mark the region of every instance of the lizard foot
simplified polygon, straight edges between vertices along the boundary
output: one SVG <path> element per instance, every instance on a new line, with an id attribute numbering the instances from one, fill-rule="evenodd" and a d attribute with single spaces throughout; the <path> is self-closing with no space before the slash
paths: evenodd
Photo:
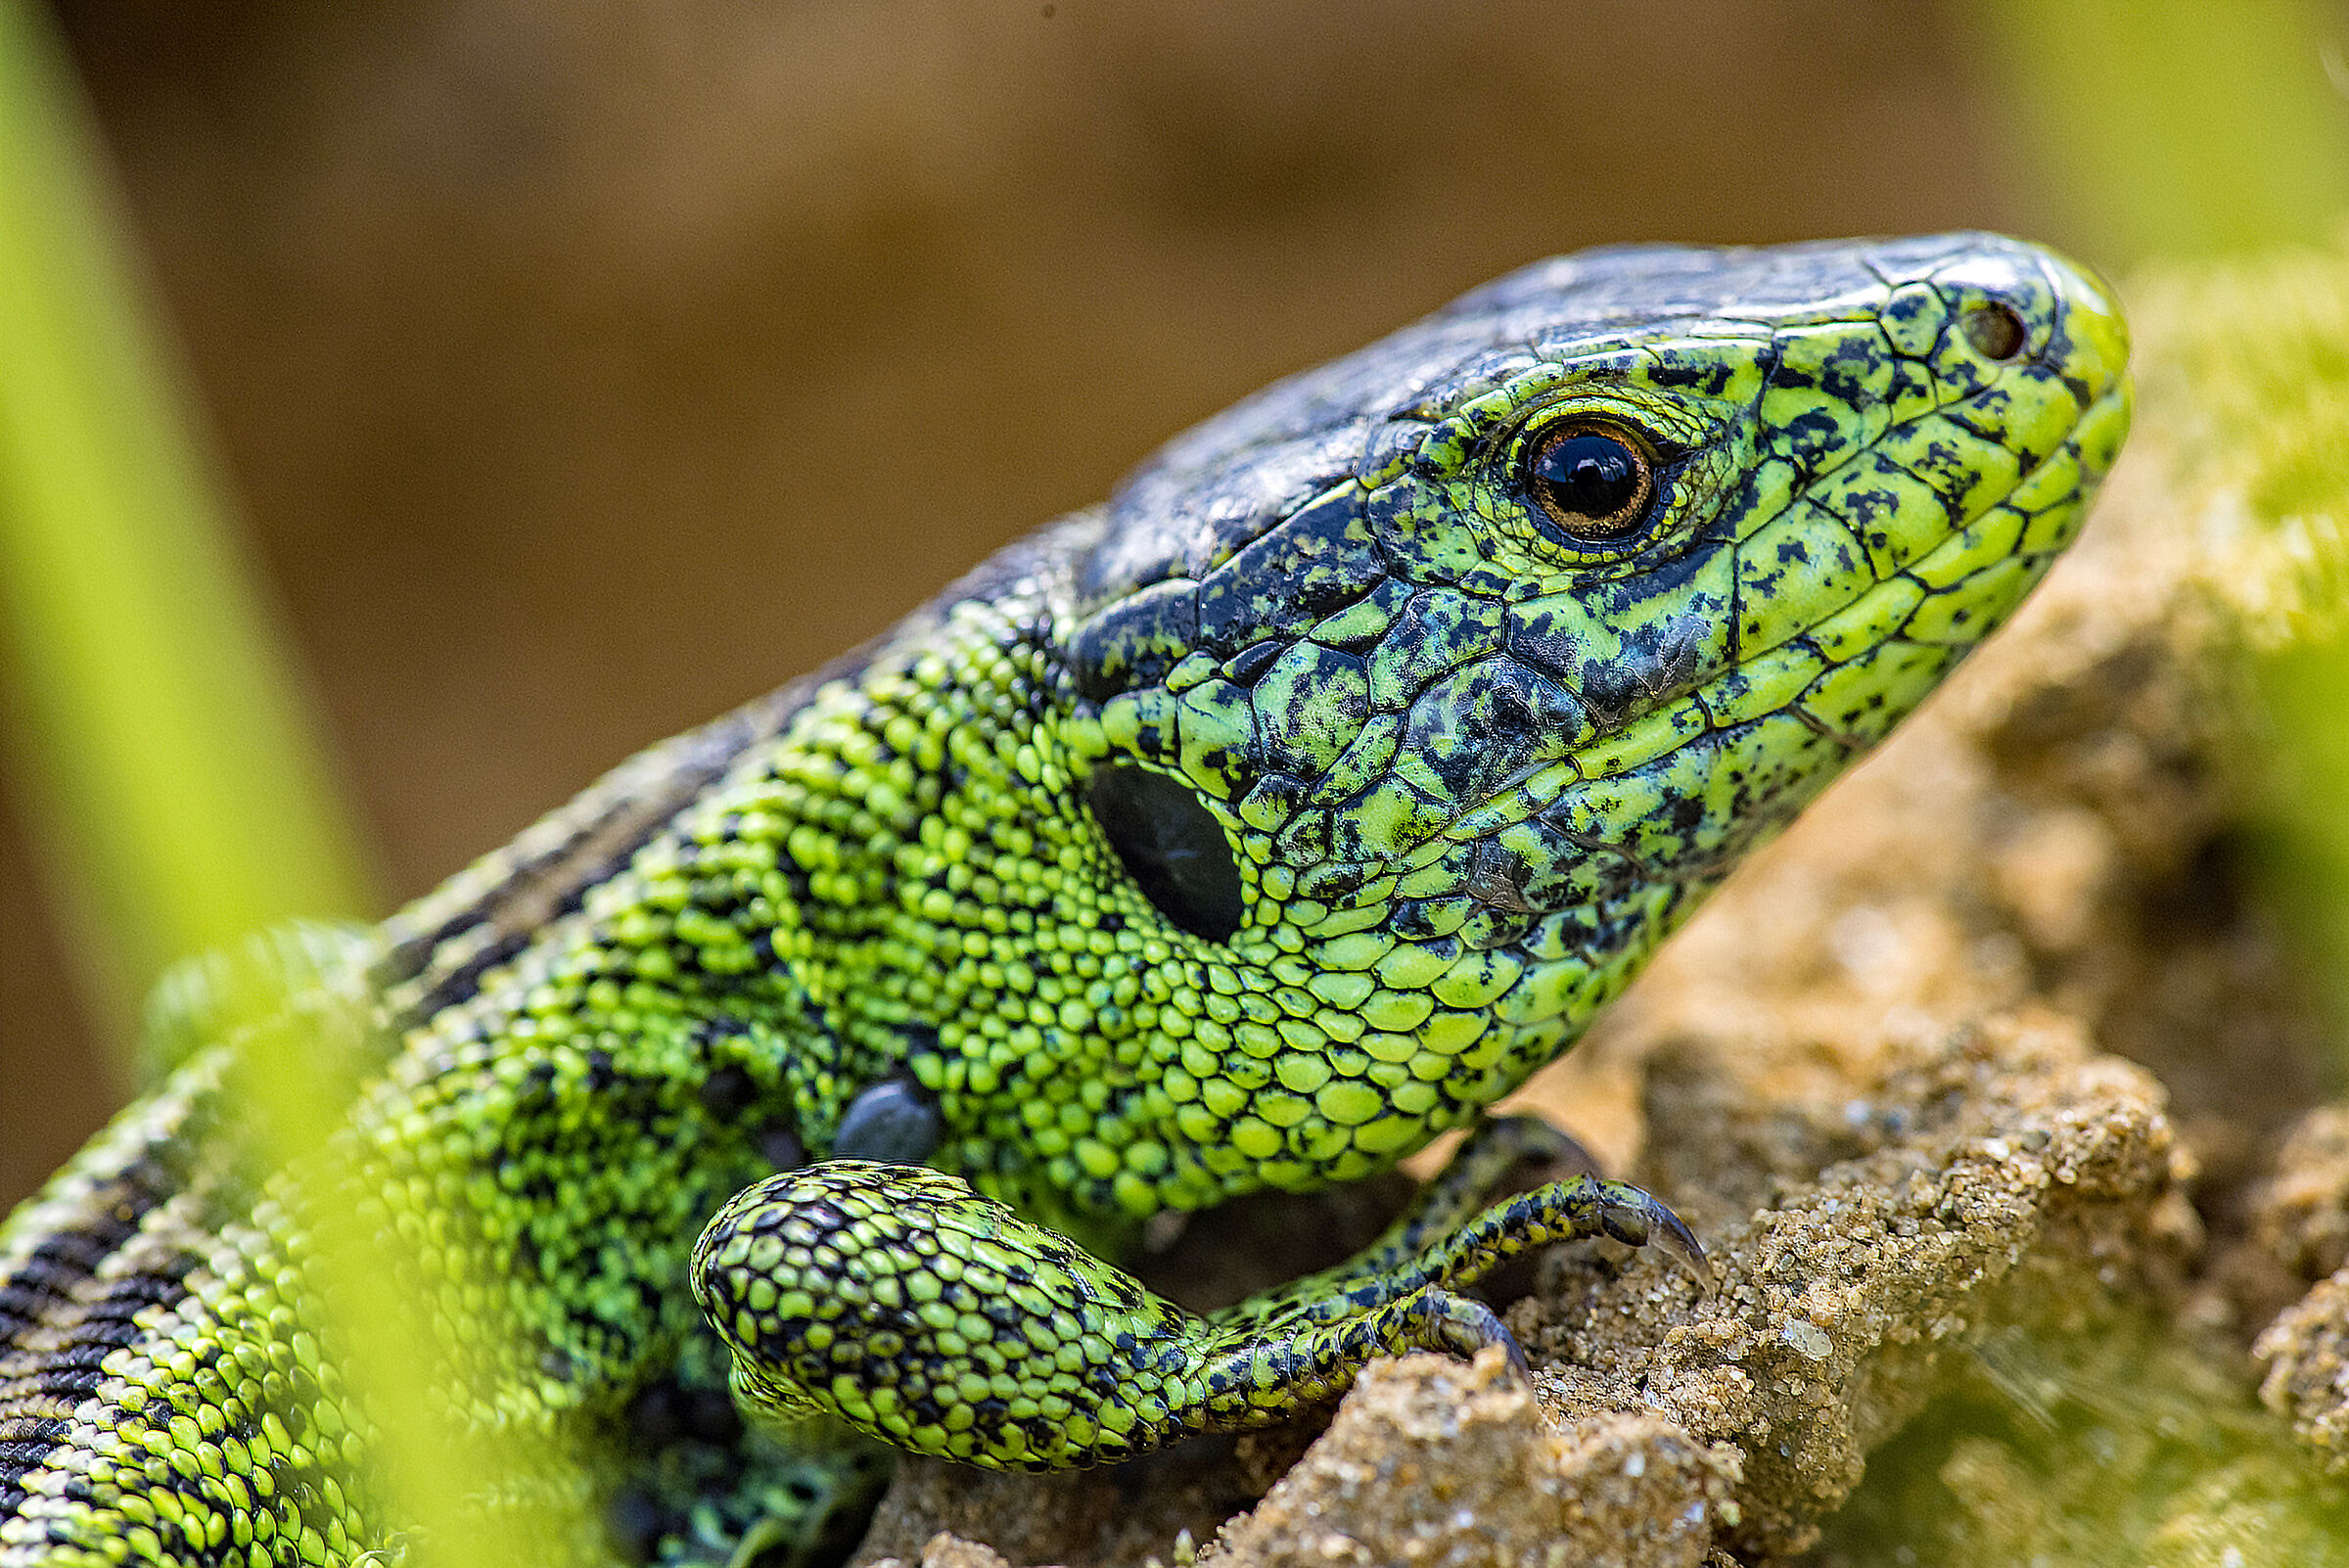
<path id="1" fill-rule="evenodd" d="M 1423 1348 L 1462 1355 L 1498 1344 L 1521 1374 L 1530 1373 L 1522 1351 L 1493 1310 L 1463 1288 L 1504 1259 L 1548 1242 L 1602 1236 L 1660 1247 L 1704 1279 L 1702 1248 L 1667 1208 L 1635 1187 L 1584 1175 L 1516 1195 L 1423 1246 L 1409 1222 L 1352 1264 L 1205 1316 L 1193 1315 L 1059 1235 L 974 1192 L 959 1178 L 929 1170 L 836 1159 L 772 1176 L 736 1196 L 711 1223 L 695 1249 L 691 1281 L 706 1314 L 734 1356 L 731 1389 L 747 1411 L 776 1421 L 831 1416 L 896 1447 L 997 1469 L 1052 1469 L 1117 1461 L 1197 1433 L 1270 1425 L 1344 1391 L 1369 1357 Z"/>

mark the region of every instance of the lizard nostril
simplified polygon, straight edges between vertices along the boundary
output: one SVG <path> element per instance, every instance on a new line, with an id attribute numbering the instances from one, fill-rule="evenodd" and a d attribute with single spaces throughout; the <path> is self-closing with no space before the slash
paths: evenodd
<path id="1" fill-rule="evenodd" d="M 1985 301 L 1966 307 L 1959 322 L 1966 339 L 1979 353 L 1994 361 L 2007 361 L 2021 351 L 2027 337 L 2026 325 L 2011 307 L 1998 301 Z"/>

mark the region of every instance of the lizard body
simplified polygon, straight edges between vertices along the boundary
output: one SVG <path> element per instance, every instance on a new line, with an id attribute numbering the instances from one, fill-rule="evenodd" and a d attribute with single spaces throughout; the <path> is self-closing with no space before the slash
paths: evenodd
<path id="1" fill-rule="evenodd" d="M 1200 1429 L 1272 1420 L 1339 1387 L 1373 1351 L 1506 1340 L 1489 1311 L 1449 1290 L 1507 1252 L 1567 1234 L 1695 1243 L 1644 1193 L 1586 1176 L 1476 1213 L 1525 1130 L 1490 1121 L 1393 1233 L 1353 1265 L 1201 1322 L 1101 1263 L 1151 1214 L 1367 1176 L 1463 1125 L 1566 1046 L 1709 888 L 2000 623 L 2070 538 L 2126 428 L 2125 337 L 2102 289 L 2044 250 L 1977 234 L 1764 250 L 1618 248 L 1531 266 L 1350 357 L 1273 388 L 1171 443 L 1105 503 L 1010 547 L 864 651 L 640 758 L 381 928 L 277 937 L 260 986 L 354 1087 L 324 1154 L 282 1169 L 237 1131 L 238 971 L 167 987 L 156 1033 L 169 1074 L 0 1230 L 0 1564 L 346 1562 L 406 1541 L 367 1482 L 373 1415 L 342 1381 L 301 1216 L 323 1200 L 402 1248 L 397 1289 L 422 1302 L 444 1356 L 435 1395 L 467 1431 L 528 1436 L 536 1465 L 482 1476 L 478 1504 L 593 1522 L 543 1542 L 546 1561 L 788 1559 L 880 1474 L 869 1448 L 796 1444 L 775 1422 L 812 1416 L 908 1448 L 1005 1467 L 1099 1462 Z"/>

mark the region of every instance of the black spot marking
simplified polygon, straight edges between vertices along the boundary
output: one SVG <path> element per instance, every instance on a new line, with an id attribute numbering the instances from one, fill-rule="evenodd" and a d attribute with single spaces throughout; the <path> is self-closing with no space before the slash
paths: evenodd
<path id="1" fill-rule="evenodd" d="M 1628 661 L 1609 663 L 1593 659 L 1584 663 L 1578 694 L 1600 732 L 1621 726 L 1628 719 L 1645 687 Z"/>
<path id="2" fill-rule="evenodd" d="M 1506 658 L 1488 659 L 1425 692 L 1410 710 L 1405 747 L 1419 756 L 1456 802 L 1481 800 L 1505 779 L 1525 766 L 1548 739 L 1578 735 L 1586 726 L 1584 705 L 1556 683 Z"/>
<path id="3" fill-rule="evenodd" d="M 1384 565 L 1365 526 L 1361 490 L 1350 481 L 1308 504 L 1205 577 L 1199 585 L 1197 631 L 1201 644 L 1221 650 L 1241 648 L 1268 634 L 1301 635 L 1322 617 L 1364 596 L 1384 578 Z"/>
<path id="4" fill-rule="evenodd" d="M 1528 668 L 1554 680 L 1570 681 L 1580 663 L 1578 641 L 1570 636 L 1536 628 L 1522 622 L 1513 622 L 1506 636 L 1505 649 L 1510 656 Z"/>

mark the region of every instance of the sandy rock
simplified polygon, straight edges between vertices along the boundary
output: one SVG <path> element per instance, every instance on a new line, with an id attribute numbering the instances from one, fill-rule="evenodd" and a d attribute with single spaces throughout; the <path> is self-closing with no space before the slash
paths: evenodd
<path id="1" fill-rule="evenodd" d="M 1564 1414 L 1645 1408 L 1674 1418 L 1697 1441 L 1734 1449 L 1742 1475 L 1719 1539 L 1739 1552 L 1767 1558 L 1801 1550 L 1863 1474 L 1865 1453 L 1912 1415 L 1933 1386 L 1936 1363 L 1994 1325 L 2024 1319 L 2077 1326 L 2175 1272 L 2195 1232 L 2178 1193 L 2179 1166 L 2159 1088 L 2143 1071 L 2095 1053 L 2061 1024 L 2005 1021 L 1901 1063 L 1857 1093 L 1800 1116 L 1736 1091 L 1757 1067 L 1691 1042 L 1654 1064 L 1650 1125 L 1673 1127 L 1676 1146 L 1773 1152 L 1738 1163 L 1752 1169 L 1816 1162 L 1809 1179 L 1779 1183 L 1742 1216 L 1699 1227 L 1716 1246 L 1723 1288 L 1704 1300 L 1644 1263 L 1615 1282 L 1588 1258 L 1564 1257 L 1540 1297 L 1510 1316 Z M 1717 1213 L 1700 1194 L 1687 1207 Z"/>
<path id="2" fill-rule="evenodd" d="M 1209 1439 L 1115 1469 L 1045 1475 L 995 1475 L 933 1460 L 907 1460 L 882 1502 L 852 1563 L 858 1568 L 927 1560 L 941 1539 L 984 1544 L 1013 1564 L 1141 1564 L 1153 1559 L 1182 1561 L 1189 1543 L 1210 1541 L 1225 1520 L 1246 1510 L 1302 1451 L 1302 1444 L 1289 1447 L 1269 1469 L 1241 1462 L 1230 1440 Z"/>
<path id="3" fill-rule="evenodd" d="M 2295 1124 L 2277 1154 L 2275 1173 L 2255 1193 L 2251 1207 L 2252 1237 L 2279 1265 L 2305 1280 L 2321 1279 L 2349 1262 L 2349 1105 L 2319 1106 Z"/>
<path id="4" fill-rule="evenodd" d="M 2289 1417 L 2296 1432 L 2315 1450 L 2326 1471 L 2335 1475 L 2349 1474 L 2349 1267 L 2322 1281 L 2298 1303 L 2284 1311 L 2258 1340 L 2255 1351 L 2269 1368 L 2260 1393 L 2269 1407 Z"/>
<path id="5" fill-rule="evenodd" d="M 2349 1107 L 2334 1105 L 2314 1109 L 2296 1125 L 2278 1155 L 2275 1173 L 2257 1191 L 2252 1204 L 2252 1244 L 2287 1277 L 2318 1281 L 2298 1301 L 2279 1314 L 2253 1348 L 2268 1369 L 2260 1394 L 2270 1407 L 2288 1417 L 2330 1474 L 2349 1474 Z"/>
<path id="6" fill-rule="evenodd" d="M 1427 1355 L 1369 1367 L 1326 1433 L 1252 1513 L 1234 1524 L 1202 1563 L 1288 1568 L 1389 1564 L 1455 1568 L 1692 1568 L 1704 1561 L 1737 1472 L 1733 1452 L 1694 1441 L 1681 1426 L 1653 1414 L 1622 1413 L 1554 1429 L 1497 1351 L 1487 1351 L 1471 1366 Z"/>
<path id="7" fill-rule="evenodd" d="M 1711 1243 L 1722 1286 L 1709 1297 L 1648 1256 L 1561 1250 L 1537 1295 L 1508 1315 L 1539 1370 L 1531 1394 L 1506 1376 L 1497 1356 L 1470 1366 L 1429 1356 L 1371 1366 L 1324 1435 L 1259 1505 L 1230 1524 L 1207 1559 L 1221 1565 L 1551 1562 L 1695 1565 L 1717 1545 L 1764 1561 L 1802 1549 L 1862 1475 L 1865 1453 L 1915 1411 L 1946 1356 L 1966 1354 L 1991 1328 L 2024 1322 L 2072 1331 L 2171 1287 L 2198 1233 L 2179 1194 L 2182 1166 L 2157 1084 L 2142 1070 L 2093 1051 L 2064 1019 L 1999 1020 L 1930 1047 L 1898 1047 L 1873 1081 L 1832 1080 L 1810 1099 L 1766 1099 L 1754 1089 L 1782 1064 L 1696 1039 L 1657 1051 L 1650 1063 L 1646 1117 L 1681 1150 L 1710 1152 L 1674 1190 Z M 1170 1555 L 1178 1529 L 1206 1541 L 1220 1514 L 1247 1501 L 1236 1456 L 1209 1446 L 1143 1470 L 1082 1476 L 976 1478 L 944 1465 L 910 1466 L 885 1504 L 866 1553 L 909 1558 L 941 1527 L 991 1543 L 1016 1562 L 1119 1562 Z"/>
<path id="8" fill-rule="evenodd" d="M 986 1545 L 943 1531 L 933 1536 L 924 1545 L 918 1559 L 919 1568 L 1009 1568 L 1007 1558 Z M 893 1556 L 876 1561 L 874 1568 L 907 1568 L 905 1559 Z"/>

